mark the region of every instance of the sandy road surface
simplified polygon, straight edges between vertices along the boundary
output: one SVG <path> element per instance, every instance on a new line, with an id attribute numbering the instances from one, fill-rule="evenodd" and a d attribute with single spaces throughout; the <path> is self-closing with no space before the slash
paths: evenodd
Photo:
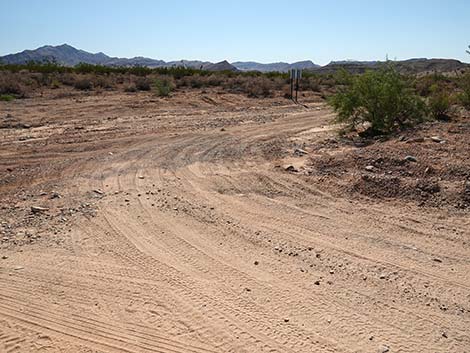
<path id="1" fill-rule="evenodd" d="M 406 205 L 360 201 L 334 197 L 304 176 L 287 172 L 281 167 L 289 163 L 301 165 L 306 157 L 292 156 L 293 144 L 327 137 L 331 113 L 321 105 L 310 103 L 308 109 L 293 106 L 280 99 L 260 101 L 229 95 L 181 93 L 166 102 L 146 95 L 109 94 L 58 98 L 46 97 L 1 104 L 2 111 L 33 126 L 28 129 L 1 129 L 0 165 L 2 173 L 2 225 L 16 224 L 42 236 L 28 243 L 4 238 L 0 263 L 0 352 L 470 352 L 470 223 L 467 217 Z M 46 214 L 29 215 L 30 205 L 48 206 Z M 62 198 L 47 197 L 55 189 Z M 64 209 L 78 211 L 64 215 Z"/>

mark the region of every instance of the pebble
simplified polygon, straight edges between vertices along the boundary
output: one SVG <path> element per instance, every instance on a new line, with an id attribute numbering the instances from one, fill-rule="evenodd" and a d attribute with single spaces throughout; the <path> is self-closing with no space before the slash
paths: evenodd
<path id="1" fill-rule="evenodd" d="M 390 351 L 390 347 L 385 345 L 384 345 L 380 347 L 378 351 L 378 353 L 386 353 Z"/>
<path id="2" fill-rule="evenodd" d="M 254 261 L 254 265 L 256 266 L 260 264 L 259 263 L 258 261 Z"/>
<path id="3" fill-rule="evenodd" d="M 371 165 L 369 165 L 365 167 L 365 170 L 370 172 L 374 171 L 375 167 Z"/>
<path id="4" fill-rule="evenodd" d="M 438 136 L 432 136 L 430 139 L 434 142 L 439 143 L 441 143 L 445 140 L 443 140 Z"/>
<path id="5" fill-rule="evenodd" d="M 298 171 L 294 166 L 290 165 L 286 167 L 285 170 L 289 172 L 298 172 Z"/>
<path id="6" fill-rule="evenodd" d="M 8 256 L 4 255 L 3 254 L 2 259 L 6 260 L 4 259 L 8 259 Z"/>
<path id="7" fill-rule="evenodd" d="M 297 147 L 294 151 L 294 154 L 298 156 L 302 156 L 308 154 L 308 152 L 302 149 L 298 148 Z"/>
<path id="8" fill-rule="evenodd" d="M 413 156 L 409 155 L 405 157 L 405 160 L 412 162 L 417 162 L 417 158 Z"/>
<path id="9" fill-rule="evenodd" d="M 316 280 L 314 283 L 314 284 L 319 286 L 321 282 L 319 281 L 321 280 Z"/>
<path id="10" fill-rule="evenodd" d="M 57 192 L 52 192 L 50 198 L 52 199 L 61 198 L 61 195 Z"/>
<path id="11" fill-rule="evenodd" d="M 46 211 L 49 209 L 47 208 L 36 206 L 31 206 L 31 212 L 37 214 L 37 213 L 41 213 Z"/>

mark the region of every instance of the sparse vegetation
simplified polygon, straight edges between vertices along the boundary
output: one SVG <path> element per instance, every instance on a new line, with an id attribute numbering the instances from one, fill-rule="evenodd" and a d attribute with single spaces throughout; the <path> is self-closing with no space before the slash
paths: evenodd
<path id="1" fill-rule="evenodd" d="M 6 94 L 2 94 L 1 96 L 0 94 L 0 101 L 4 101 L 7 102 L 12 101 L 16 98 L 14 96 Z"/>
<path id="2" fill-rule="evenodd" d="M 154 82 L 153 87 L 156 94 L 161 97 L 168 97 L 173 88 L 169 80 L 167 79 L 156 79 Z"/>
<path id="3" fill-rule="evenodd" d="M 136 89 L 142 91 L 150 91 L 151 89 L 151 83 L 149 79 L 145 77 L 140 77 L 136 80 L 135 85 Z"/>
<path id="4" fill-rule="evenodd" d="M 430 88 L 431 93 L 429 99 L 428 104 L 431 116 L 435 119 L 439 119 L 446 118 L 449 112 L 451 105 L 451 97 L 447 91 L 441 88 L 436 84 Z"/>
<path id="5" fill-rule="evenodd" d="M 460 87 L 462 91 L 459 95 L 459 100 L 460 102 L 465 108 L 470 109 L 470 72 L 467 72 L 463 78 L 462 79 L 460 85 Z"/>
<path id="6" fill-rule="evenodd" d="M 86 78 L 82 78 L 75 82 L 74 87 L 79 90 L 92 90 L 93 88 L 93 84 L 91 80 Z"/>
<path id="7" fill-rule="evenodd" d="M 340 123 L 345 123 L 349 128 L 356 129 L 360 127 L 367 128 L 368 132 L 374 135 L 386 134 L 412 126 L 424 121 L 426 116 L 426 107 L 424 101 L 416 95 L 406 79 L 390 66 L 374 71 L 368 71 L 362 75 L 354 76 L 345 72 L 337 80 L 345 85 L 339 92 L 330 99 L 330 103 L 338 114 L 336 121 Z"/>

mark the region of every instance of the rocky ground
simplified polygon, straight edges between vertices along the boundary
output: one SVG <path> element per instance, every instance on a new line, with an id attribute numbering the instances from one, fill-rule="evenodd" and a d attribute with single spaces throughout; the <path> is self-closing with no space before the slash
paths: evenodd
<path id="1" fill-rule="evenodd" d="M 157 98 L 150 93 L 82 93 L 52 90 L 32 98 L 0 103 L 0 300 L 0 350 L 8 352 L 342 352 L 467 352 L 470 345 L 470 305 L 469 128 L 468 118 L 430 124 L 385 141 L 344 140 L 330 124 L 334 114 L 315 96 L 302 97 L 305 108 L 281 98 L 257 99 L 215 91 L 182 90 L 169 98 Z"/>

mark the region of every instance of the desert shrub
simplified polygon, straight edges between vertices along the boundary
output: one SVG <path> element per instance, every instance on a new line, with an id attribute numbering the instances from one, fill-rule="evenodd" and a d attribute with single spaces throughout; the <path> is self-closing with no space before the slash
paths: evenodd
<path id="1" fill-rule="evenodd" d="M 0 76 L 0 94 L 5 95 L 12 95 L 18 97 L 24 97 L 25 93 L 25 90 L 19 82 L 18 77 L 12 74 L 5 74 L 7 75 Z"/>
<path id="2" fill-rule="evenodd" d="M 379 70 L 368 71 L 361 75 L 354 76 L 346 73 L 343 80 L 344 86 L 339 92 L 330 98 L 329 102 L 337 113 L 336 122 L 347 124 L 350 128 L 355 128 L 365 123 L 370 124 L 369 131 L 374 134 L 387 134 L 419 123 L 425 120 L 426 114 L 426 108 L 423 100 L 416 95 L 406 80 L 392 67 L 386 67 Z"/>
<path id="3" fill-rule="evenodd" d="M 9 102 L 14 100 L 15 98 L 14 96 L 6 94 L 2 94 L 1 96 L 0 94 L 0 101 L 2 101 Z"/>
<path id="4" fill-rule="evenodd" d="M 243 91 L 250 97 L 257 98 L 263 97 L 264 98 L 272 96 L 272 91 L 274 86 L 273 81 L 267 78 L 263 77 L 257 77 L 255 78 L 247 78 L 244 83 L 243 87 Z"/>
<path id="5" fill-rule="evenodd" d="M 135 84 L 132 84 L 125 86 L 124 89 L 125 92 L 132 93 L 137 92 L 137 88 Z"/>
<path id="6" fill-rule="evenodd" d="M 92 85 L 93 87 L 97 87 L 108 90 L 114 88 L 112 77 L 107 75 L 96 75 L 92 77 Z"/>
<path id="7" fill-rule="evenodd" d="M 58 79 L 61 84 L 68 86 L 74 86 L 77 79 L 76 75 L 72 73 L 64 73 L 60 75 L 59 75 Z"/>
<path id="8" fill-rule="evenodd" d="M 153 88 L 156 94 L 161 97 L 165 97 L 169 96 L 173 88 L 172 82 L 168 79 L 166 78 L 162 78 L 164 79 L 155 79 L 153 86 Z"/>
<path id="9" fill-rule="evenodd" d="M 136 79 L 135 86 L 137 90 L 144 91 L 150 91 L 151 89 L 151 81 L 146 77 L 140 77 Z"/>
<path id="10" fill-rule="evenodd" d="M 80 78 L 82 79 L 78 79 L 74 84 L 74 88 L 78 89 L 79 90 L 92 90 L 93 88 L 93 84 L 91 80 L 87 78 Z"/>
<path id="11" fill-rule="evenodd" d="M 304 79 L 302 83 L 302 88 L 306 90 L 310 90 L 314 92 L 320 92 L 321 90 L 320 82 L 318 78 L 314 77 L 308 77 Z"/>
<path id="12" fill-rule="evenodd" d="M 430 87 L 430 96 L 428 100 L 428 105 L 430 114 L 433 118 L 438 119 L 446 117 L 450 109 L 451 103 L 451 97 L 445 89 L 441 88 L 436 84 Z"/>
<path id="13" fill-rule="evenodd" d="M 467 72 L 461 80 L 460 85 L 460 87 L 462 91 L 459 95 L 459 100 L 460 102 L 465 108 L 470 109 L 470 72 Z"/>
<path id="14" fill-rule="evenodd" d="M 59 80 L 55 79 L 53 79 L 51 83 L 51 88 L 53 89 L 57 89 L 60 87 L 60 83 Z"/>

